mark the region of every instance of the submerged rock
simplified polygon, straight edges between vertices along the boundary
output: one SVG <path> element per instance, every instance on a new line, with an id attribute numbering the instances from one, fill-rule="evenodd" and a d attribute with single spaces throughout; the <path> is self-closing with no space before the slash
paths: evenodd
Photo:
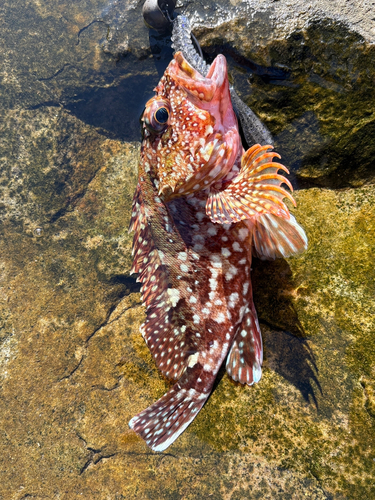
<path id="1" fill-rule="evenodd" d="M 141 18 L 141 3 L 97 1 L 83 5 L 51 1 L 45 2 L 4 2 L 0 8 L 6 19 L 2 32 L 0 176 L 0 365 L 2 430 L 0 498 L 130 499 L 271 498 L 357 499 L 374 497 L 375 453 L 375 318 L 374 295 L 375 207 L 373 153 L 373 22 L 362 4 L 346 2 L 236 2 L 211 6 L 195 3 L 186 7 L 207 58 L 225 52 L 236 89 L 271 129 L 284 164 L 291 167 L 298 206 L 296 214 L 309 236 L 309 249 L 301 258 L 254 263 L 254 292 L 265 344 L 264 374 L 261 382 L 252 388 L 235 385 L 222 371 L 212 397 L 195 421 L 166 454 L 153 454 L 127 426 L 129 419 L 163 394 L 169 384 L 159 373 L 138 330 L 144 315 L 135 278 L 130 275 L 132 237 L 127 231 L 136 178 L 140 136 L 138 118 L 170 56 L 162 40 L 149 33 Z"/>

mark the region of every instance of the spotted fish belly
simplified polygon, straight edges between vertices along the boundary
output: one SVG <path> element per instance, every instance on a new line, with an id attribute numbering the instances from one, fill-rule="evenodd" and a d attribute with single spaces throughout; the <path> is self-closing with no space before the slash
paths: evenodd
<path id="1" fill-rule="evenodd" d="M 251 255 L 247 242 L 251 236 L 249 227 L 244 223 L 219 225 L 212 222 L 205 212 L 206 196 L 199 194 L 173 200 L 167 204 L 162 203 L 151 181 L 143 176 L 135 199 L 132 226 L 136 231 L 134 242 L 134 270 L 140 274 L 139 279 L 142 283 L 142 294 L 148 316 L 140 330 L 161 372 L 176 383 L 161 399 L 133 418 L 129 424 L 155 452 L 164 450 L 176 439 L 193 420 L 208 398 L 218 371 L 228 353 L 227 371 L 236 380 L 250 385 L 259 380 L 261 375 L 262 353 L 261 335 L 253 303 L 250 277 Z"/>

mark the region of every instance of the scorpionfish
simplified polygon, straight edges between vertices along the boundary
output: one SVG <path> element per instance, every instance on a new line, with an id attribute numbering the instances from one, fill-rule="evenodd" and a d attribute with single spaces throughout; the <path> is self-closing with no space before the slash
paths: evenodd
<path id="1" fill-rule="evenodd" d="M 156 94 L 146 105 L 143 115 L 143 134 L 138 183 L 133 202 L 130 230 L 134 231 L 132 272 L 138 273 L 146 316 L 141 332 L 160 371 L 175 383 L 163 397 L 130 420 L 129 426 L 144 439 L 153 451 L 162 451 L 172 444 L 194 419 L 211 393 L 216 376 L 225 359 L 228 376 L 242 384 L 252 385 L 260 380 L 263 354 L 261 333 L 253 301 L 250 275 L 252 255 L 265 260 L 289 256 L 307 249 L 307 237 L 283 201 L 286 197 L 295 206 L 293 196 L 280 185 L 293 186 L 278 170 L 289 172 L 283 165 L 272 160 L 280 155 L 271 151 L 272 146 L 256 144 L 244 152 L 230 96 L 226 60 L 222 54 L 217 56 L 205 78 L 188 64 L 181 52 L 176 52 L 155 90 Z"/>

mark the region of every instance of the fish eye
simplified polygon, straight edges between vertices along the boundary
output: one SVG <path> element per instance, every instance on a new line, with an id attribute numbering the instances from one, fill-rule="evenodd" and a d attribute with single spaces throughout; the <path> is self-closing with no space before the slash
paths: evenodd
<path id="1" fill-rule="evenodd" d="M 163 124 L 167 123 L 169 116 L 169 111 L 164 107 L 162 107 L 158 109 L 154 114 L 155 119 L 158 123 Z"/>
<path id="2" fill-rule="evenodd" d="M 145 109 L 142 120 L 149 131 L 155 134 L 159 134 L 163 133 L 169 124 L 170 110 L 170 106 L 169 102 L 165 99 L 158 97 L 154 97 L 147 103 Z"/>

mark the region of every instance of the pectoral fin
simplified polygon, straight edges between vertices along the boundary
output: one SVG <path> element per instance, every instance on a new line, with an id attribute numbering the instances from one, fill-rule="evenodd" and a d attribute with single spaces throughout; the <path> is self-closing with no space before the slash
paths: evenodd
<path id="1" fill-rule="evenodd" d="M 294 216 L 290 213 L 290 218 L 286 219 L 269 214 L 264 214 L 257 218 L 253 230 L 253 254 L 262 260 L 272 260 L 279 257 L 285 258 L 302 252 L 307 249 L 308 240 L 304 230 L 297 222 Z"/>
<path id="2" fill-rule="evenodd" d="M 241 162 L 241 170 L 225 189 L 219 191 L 212 188 L 206 204 L 206 212 L 213 222 L 220 223 L 232 223 L 247 219 L 252 219 L 264 214 L 272 214 L 278 217 L 289 219 L 289 211 L 283 200 L 286 196 L 295 207 L 296 203 L 290 193 L 280 186 L 284 183 L 292 190 L 293 189 L 289 181 L 283 176 L 277 173 L 279 169 L 289 172 L 283 165 L 272 161 L 274 157 L 281 158 L 278 154 L 269 151 L 272 146 L 261 146 L 257 143 L 243 155 Z"/>

